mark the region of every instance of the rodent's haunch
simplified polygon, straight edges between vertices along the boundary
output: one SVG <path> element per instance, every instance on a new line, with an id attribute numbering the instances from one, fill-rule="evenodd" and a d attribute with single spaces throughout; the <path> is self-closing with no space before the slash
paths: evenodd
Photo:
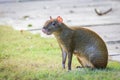
<path id="1" fill-rule="evenodd" d="M 88 29 L 79 27 L 72 27 L 72 28 L 67 26 L 63 23 L 63 19 L 59 16 L 55 19 L 52 19 L 52 17 L 50 17 L 50 20 L 46 21 L 46 22 L 42 30 L 45 34 L 49 35 L 53 33 L 56 38 L 61 49 L 62 53 L 62 65 L 64 69 L 65 67 L 66 58 L 68 55 L 68 70 L 71 70 L 71 66 L 72 58 L 73 54 L 76 55 L 77 58 L 79 62 L 82 66 L 82 67 L 97 68 L 106 68 L 108 60 L 108 52 L 106 46 L 104 42 L 100 37 L 99 35 L 98 35 L 94 32 Z"/>

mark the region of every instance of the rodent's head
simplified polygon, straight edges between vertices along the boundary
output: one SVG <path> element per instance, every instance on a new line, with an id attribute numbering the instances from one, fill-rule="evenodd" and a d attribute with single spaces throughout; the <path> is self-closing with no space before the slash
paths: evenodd
<path id="1" fill-rule="evenodd" d="M 50 20 L 46 21 L 46 22 L 43 28 L 42 29 L 43 32 L 48 35 L 53 34 L 51 33 L 56 32 L 60 30 L 61 30 L 61 26 L 60 25 L 62 24 L 63 20 L 59 15 L 56 19 L 52 19 L 51 15 L 50 17 Z"/>

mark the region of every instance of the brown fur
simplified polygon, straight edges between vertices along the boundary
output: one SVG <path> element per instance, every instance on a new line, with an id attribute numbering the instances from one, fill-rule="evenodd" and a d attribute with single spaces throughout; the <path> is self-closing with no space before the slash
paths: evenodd
<path id="1" fill-rule="evenodd" d="M 44 27 L 43 28 L 43 32 L 47 34 L 47 33 L 51 34 L 55 34 L 54 35 L 56 38 L 62 51 L 62 62 L 63 68 L 65 68 L 66 56 L 68 56 L 68 70 L 71 70 L 71 66 L 72 58 L 73 54 L 76 55 L 77 58 L 79 62 L 82 66 L 82 67 L 97 68 L 106 68 L 108 60 L 108 52 L 105 44 L 103 40 L 94 32 L 88 29 L 79 27 L 74 27 L 70 28 L 63 23 L 58 22 L 57 19 L 53 19 L 55 20 L 50 20 L 46 22 Z M 53 22 L 55 22 L 54 26 L 53 23 Z"/>

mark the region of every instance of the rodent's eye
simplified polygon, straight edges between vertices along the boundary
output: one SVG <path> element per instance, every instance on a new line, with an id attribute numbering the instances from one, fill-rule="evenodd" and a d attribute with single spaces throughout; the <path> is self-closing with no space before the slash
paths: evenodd
<path id="1" fill-rule="evenodd" d="M 52 21 L 52 25 L 55 25 L 57 23 L 53 22 Z"/>

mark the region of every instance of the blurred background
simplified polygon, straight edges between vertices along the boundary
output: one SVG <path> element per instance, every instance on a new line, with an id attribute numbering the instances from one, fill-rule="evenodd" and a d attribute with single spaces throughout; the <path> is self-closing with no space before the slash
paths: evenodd
<path id="1" fill-rule="evenodd" d="M 100 35 L 106 43 L 108 48 L 109 54 L 110 55 L 118 55 L 111 58 L 118 61 L 120 61 L 119 57 L 120 57 L 120 15 L 120 0 L 0 0 L 0 25 L 9 25 L 13 27 L 14 29 L 19 30 L 27 30 L 33 33 L 38 33 L 43 37 L 48 37 L 42 33 L 41 30 L 42 26 L 44 25 L 45 21 L 49 19 L 50 15 L 51 16 L 54 18 L 58 17 L 56 16 L 61 16 L 63 19 L 65 24 L 71 27 L 76 26 L 81 27 L 85 27 L 90 29 L 94 31 Z M 107 11 L 109 12 L 102 15 L 97 14 L 97 12 L 102 13 L 106 12 Z M 98 11 L 96 12 L 95 13 L 95 8 Z M 108 11 L 109 10 L 111 11 Z"/>

